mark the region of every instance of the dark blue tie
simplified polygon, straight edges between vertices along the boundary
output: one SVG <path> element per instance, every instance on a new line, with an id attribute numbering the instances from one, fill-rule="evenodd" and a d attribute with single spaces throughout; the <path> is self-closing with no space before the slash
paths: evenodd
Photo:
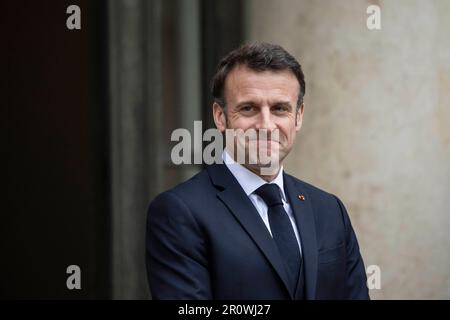
<path id="1" fill-rule="evenodd" d="M 301 265 L 301 257 L 298 245 L 292 225 L 288 215 L 284 209 L 279 187 L 275 184 L 264 184 L 254 192 L 262 198 L 268 207 L 268 217 L 272 236 L 287 267 L 288 272 L 292 282 L 293 289 L 295 289 L 297 283 Z"/>

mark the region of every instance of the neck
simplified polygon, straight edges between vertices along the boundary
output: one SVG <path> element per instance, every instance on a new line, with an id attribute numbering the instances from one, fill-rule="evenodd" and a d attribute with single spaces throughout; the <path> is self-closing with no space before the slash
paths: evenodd
<path id="1" fill-rule="evenodd" d="M 277 172 L 272 175 L 262 175 L 261 172 L 261 167 L 257 166 L 247 165 L 248 164 L 243 164 L 243 166 L 247 169 L 260 177 L 267 182 L 270 182 L 274 180 L 278 175 L 281 169 L 281 164 L 278 168 Z"/>
<path id="2" fill-rule="evenodd" d="M 268 182 L 270 182 L 274 180 L 278 175 L 282 167 L 282 166 L 281 159 L 277 167 L 272 168 L 272 170 L 268 169 L 272 167 L 265 167 L 260 165 L 254 164 L 249 164 L 245 163 L 241 164 L 243 167 L 255 174 L 264 180 Z M 231 158 L 235 163 L 239 163 L 235 158 L 234 154 L 230 154 L 229 152 L 225 150 L 227 156 Z M 269 173 L 263 175 L 262 173 L 263 171 L 267 171 L 264 173 Z M 268 170 L 263 170 L 264 168 Z"/>

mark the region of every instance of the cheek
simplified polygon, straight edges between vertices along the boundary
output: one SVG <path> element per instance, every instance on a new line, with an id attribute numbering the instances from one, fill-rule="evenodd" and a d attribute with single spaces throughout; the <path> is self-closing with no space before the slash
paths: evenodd
<path id="1" fill-rule="evenodd" d="M 280 126 L 278 127 L 280 131 L 280 137 L 282 140 L 283 141 L 288 142 L 292 142 L 295 137 L 296 131 L 295 124 L 294 126 L 290 125 L 286 125 L 284 126 Z"/>
<path id="2" fill-rule="evenodd" d="M 229 119 L 229 124 L 228 122 L 229 127 L 238 129 L 243 129 L 244 131 L 247 129 L 252 127 L 252 122 L 251 118 L 248 118 L 236 116 Z"/>

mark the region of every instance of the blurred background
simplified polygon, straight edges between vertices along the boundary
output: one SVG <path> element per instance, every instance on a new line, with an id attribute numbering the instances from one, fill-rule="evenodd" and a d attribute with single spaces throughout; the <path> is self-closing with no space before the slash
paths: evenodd
<path id="1" fill-rule="evenodd" d="M 193 120 L 202 120 L 204 130 L 213 126 L 209 84 L 216 65 L 222 56 L 244 42 L 265 41 L 280 44 L 299 59 L 306 77 L 306 88 L 304 124 L 285 166 L 289 173 L 339 196 L 346 206 L 358 237 L 366 266 L 377 265 L 381 271 L 381 289 L 369 290 L 372 299 L 450 299 L 450 104 L 450 0 L 399 0 L 395 1 L 357 0 L 114 0 L 30 1 L 0 3 L 1 64 L 2 194 L 0 233 L 0 296 L 4 298 L 49 299 L 150 299 L 145 270 L 144 236 L 147 206 L 154 196 L 195 174 L 202 166 L 174 166 L 170 159 L 172 131 L 177 128 L 193 129 Z M 81 8 L 82 30 L 68 30 L 66 8 L 73 3 Z M 66 267 L 77 264 L 81 268 L 82 290 L 68 290 Z M 378 5 L 381 9 L 381 30 L 369 30 L 366 25 L 368 5 Z"/>

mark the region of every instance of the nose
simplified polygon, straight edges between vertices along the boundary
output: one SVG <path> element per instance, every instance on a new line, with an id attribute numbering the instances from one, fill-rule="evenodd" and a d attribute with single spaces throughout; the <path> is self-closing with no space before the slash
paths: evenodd
<path id="1" fill-rule="evenodd" d="M 268 106 L 262 106 L 260 112 L 258 116 L 257 122 L 255 126 L 257 130 L 264 129 L 270 132 L 276 129 L 276 125 L 274 121 L 273 116 L 270 111 L 270 107 Z"/>

